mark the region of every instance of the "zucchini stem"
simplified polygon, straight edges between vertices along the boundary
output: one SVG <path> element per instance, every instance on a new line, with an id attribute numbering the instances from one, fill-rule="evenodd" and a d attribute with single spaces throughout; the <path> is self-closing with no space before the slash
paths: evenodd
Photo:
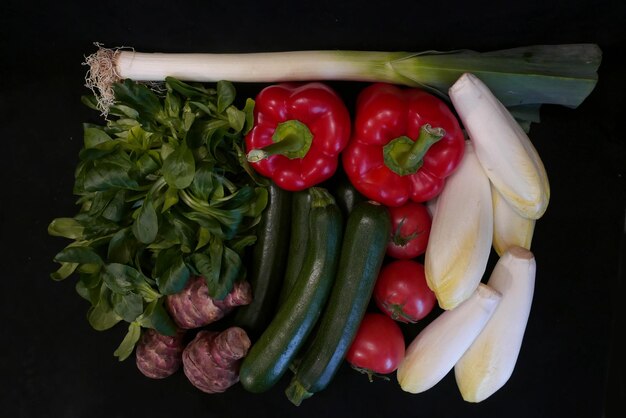
<path id="1" fill-rule="evenodd" d="M 307 399 L 313 395 L 313 393 L 307 391 L 301 383 L 295 379 L 294 379 L 288 387 L 286 388 L 285 393 L 287 397 L 295 406 L 299 406 L 303 400 Z"/>

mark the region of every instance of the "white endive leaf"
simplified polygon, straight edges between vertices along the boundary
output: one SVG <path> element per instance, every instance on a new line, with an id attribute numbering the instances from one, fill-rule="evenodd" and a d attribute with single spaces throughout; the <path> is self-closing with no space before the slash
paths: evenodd
<path id="1" fill-rule="evenodd" d="M 474 146 L 479 160 L 492 183 L 514 210 L 524 217 L 532 219 L 539 219 L 547 208 L 550 196 L 550 187 L 544 166 L 535 148 L 524 131 L 509 112 L 482 81 L 472 74 L 464 73 L 449 90 L 451 100 Z"/>
<path id="2" fill-rule="evenodd" d="M 510 205 L 506 201 L 494 187 L 492 187 L 493 212 L 494 222 L 493 246 L 498 255 L 503 255 L 506 250 L 514 246 L 522 247 L 526 249 L 530 249 L 535 226 L 536 220 L 523 217 L 513 210 Z"/>
<path id="3" fill-rule="evenodd" d="M 479 334 L 495 310 L 501 298 L 500 294 L 485 284 L 480 284 L 471 297 L 454 309 L 443 312 L 419 333 L 407 348 L 405 356 L 397 371 L 397 378 L 402 390 L 412 393 L 420 393 L 431 388 L 447 375 Z"/>
<path id="4" fill-rule="evenodd" d="M 500 257 L 488 282 L 489 286 L 501 293 L 502 298 L 495 311 L 480 334 L 454 367 L 457 384 L 464 399 L 469 402 L 479 402 L 487 398 L 497 391 L 509 380 L 517 361 L 531 308 L 534 290 L 536 267 L 535 259 L 531 252 L 520 247 L 512 247 Z"/>
<path id="5" fill-rule="evenodd" d="M 465 154 L 458 168 L 448 179 L 442 193 L 438 196 L 425 257 L 425 273 L 428 285 L 436 295 L 440 307 L 444 309 L 452 309 L 468 298 L 474 291 L 480 282 L 485 271 L 491 250 L 493 235 L 493 210 L 490 183 L 477 159 L 471 141 L 466 141 Z"/>

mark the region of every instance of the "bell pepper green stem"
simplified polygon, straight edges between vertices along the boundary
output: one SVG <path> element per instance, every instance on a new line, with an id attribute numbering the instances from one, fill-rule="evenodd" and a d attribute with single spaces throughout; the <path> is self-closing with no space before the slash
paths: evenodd
<path id="1" fill-rule="evenodd" d="M 313 139 L 313 135 L 308 127 L 300 121 L 294 120 L 289 120 L 278 124 L 272 137 L 273 143 L 262 148 L 251 150 L 247 155 L 248 161 L 254 163 L 273 155 L 282 155 L 290 159 L 303 158 L 309 150 Z"/>
<path id="2" fill-rule="evenodd" d="M 384 161 L 388 168 L 401 176 L 413 174 L 419 170 L 423 164 L 423 158 L 431 146 L 445 136 L 445 130 L 439 127 L 435 128 L 428 124 L 424 124 L 420 129 L 419 137 L 414 141 L 405 135 L 394 139 L 384 146 L 383 151 Z"/>

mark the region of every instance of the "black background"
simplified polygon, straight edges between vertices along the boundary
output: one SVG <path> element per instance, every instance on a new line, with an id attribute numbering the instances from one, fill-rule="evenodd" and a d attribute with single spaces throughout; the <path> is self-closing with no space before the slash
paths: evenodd
<path id="1" fill-rule="evenodd" d="M 96 1 L 79 4 L 4 0 L 0 6 L 0 178 L 1 262 L 0 267 L 0 415 L 8 417 L 129 417 L 152 416 L 216 417 L 343 416 L 368 417 L 611 417 L 624 416 L 623 346 L 617 343 L 624 333 L 623 311 L 624 273 L 620 263 L 623 255 L 625 142 L 623 125 L 625 88 L 623 67 L 626 13 L 623 1 L 544 1 L 506 2 L 475 0 L 456 5 L 442 1 L 358 2 L 319 0 L 312 2 L 213 1 L 137 2 Z M 82 142 L 82 122 L 102 122 L 97 114 L 80 104 L 86 68 L 81 65 L 85 55 L 95 51 L 94 41 L 109 47 L 130 46 L 145 52 L 246 52 L 319 49 L 413 51 L 467 48 L 485 51 L 526 45 L 591 42 L 599 44 L 604 53 L 597 88 L 577 110 L 545 105 L 541 123 L 533 126 L 530 136 L 543 159 L 551 181 L 552 199 L 546 215 L 537 223 L 533 245 L 538 267 L 534 302 L 523 345 L 514 374 L 504 388 L 479 405 L 462 401 L 452 374 L 422 395 L 402 393 L 395 380 L 367 382 L 366 378 L 344 366 L 329 388 L 295 408 L 283 395 L 289 376 L 263 395 L 248 394 L 238 385 L 221 395 L 206 395 L 193 388 L 181 373 L 162 381 L 150 381 L 137 371 L 132 359 L 119 364 L 112 354 L 126 330 L 122 326 L 101 333 L 92 330 L 85 319 L 86 303 L 75 294 L 73 278 L 55 284 L 48 275 L 57 268 L 51 259 L 66 244 L 64 240 L 47 236 L 46 227 L 54 217 L 74 216 L 73 171 Z M 333 83 L 351 107 L 360 83 Z M 255 95 L 259 85 L 237 85 L 240 97 Z"/>

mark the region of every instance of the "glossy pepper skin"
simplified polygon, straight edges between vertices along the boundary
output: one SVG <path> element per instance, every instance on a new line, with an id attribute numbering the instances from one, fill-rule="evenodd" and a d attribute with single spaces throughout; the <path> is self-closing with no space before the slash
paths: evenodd
<path id="1" fill-rule="evenodd" d="M 327 85 L 317 82 L 303 84 L 279 84 L 264 88 L 256 97 L 254 114 L 255 120 L 253 128 L 245 137 L 247 156 L 253 168 L 263 176 L 271 178 L 281 188 L 291 191 L 300 191 L 329 179 L 336 172 L 340 152 L 344 149 L 350 139 L 351 127 L 351 117 L 341 98 Z"/>
<path id="2" fill-rule="evenodd" d="M 343 166 L 350 180 L 357 190 L 370 199 L 390 207 L 400 206 L 409 200 L 417 202 L 425 202 L 437 196 L 444 187 L 445 180 L 458 166 L 463 156 L 465 144 L 463 133 L 456 117 L 442 100 L 420 89 L 402 89 L 393 85 L 378 83 L 369 86 L 362 91 L 357 100 L 356 117 L 352 138 L 343 153 Z M 423 140 L 417 140 L 422 134 Z"/>

